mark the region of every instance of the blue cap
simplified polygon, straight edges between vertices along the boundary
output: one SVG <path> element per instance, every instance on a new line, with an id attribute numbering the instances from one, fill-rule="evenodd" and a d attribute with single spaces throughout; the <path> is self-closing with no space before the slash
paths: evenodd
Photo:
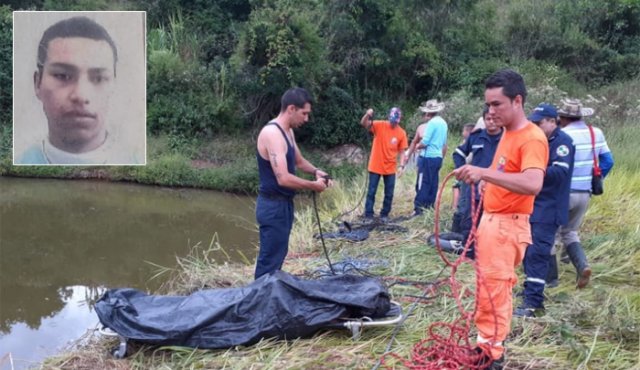
<path id="1" fill-rule="evenodd" d="M 389 113 L 389 119 L 390 123 L 394 124 L 398 124 L 400 122 L 402 115 L 400 108 L 396 107 L 392 107 Z"/>
<path id="2" fill-rule="evenodd" d="M 540 122 L 544 118 L 552 118 L 557 119 L 557 111 L 555 106 L 551 104 L 545 103 L 540 103 L 537 107 L 533 109 L 532 113 L 528 117 L 528 119 L 533 122 Z"/>

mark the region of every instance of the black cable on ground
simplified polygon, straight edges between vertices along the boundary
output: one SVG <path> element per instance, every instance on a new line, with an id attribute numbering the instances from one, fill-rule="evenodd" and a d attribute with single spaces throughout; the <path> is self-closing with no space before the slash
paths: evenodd
<path id="1" fill-rule="evenodd" d="M 319 215 L 317 204 L 316 196 L 316 192 L 312 192 L 312 196 L 315 215 L 316 215 L 316 219 L 318 226 L 323 249 L 326 258 L 330 269 L 333 275 L 335 275 L 335 272 L 333 266 L 329 257 L 327 249 L 325 243 Z"/>

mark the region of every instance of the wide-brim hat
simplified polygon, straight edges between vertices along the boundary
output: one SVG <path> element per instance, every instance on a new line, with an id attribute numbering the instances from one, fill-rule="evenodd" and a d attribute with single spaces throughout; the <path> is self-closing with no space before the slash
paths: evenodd
<path id="1" fill-rule="evenodd" d="M 419 106 L 419 110 L 425 113 L 436 113 L 442 111 L 445 107 L 445 106 L 444 102 L 438 102 L 437 99 L 433 99 L 425 102 L 421 105 Z"/>
<path id="2" fill-rule="evenodd" d="M 587 116 L 590 116 L 594 114 L 594 109 L 583 106 L 579 99 L 562 99 L 562 108 L 558 109 L 557 112 L 560 117 L 579 118 Z"/>

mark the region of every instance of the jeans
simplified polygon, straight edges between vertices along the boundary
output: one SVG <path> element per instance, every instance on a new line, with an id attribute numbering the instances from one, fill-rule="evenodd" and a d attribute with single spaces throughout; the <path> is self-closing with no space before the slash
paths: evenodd
<path id="1" fill-rule="evenodd" d="M 561 242 L 565 247 L 573 243 L 580 242 L 578 232 L 583 220 L 589 205 L 591 194 L 587 192 L 571 192 L 569 200 L 569 219 L 567 224 L 559 228 L 559 234 Z"/>
<path id="2" fill-rule="evenodd" d="M 256 263 L 255 276 L 256 279 L 265 274 L 270 273 L 276 270 L 280 270 L 288 252 L 288 244 L 291 230 L 294 218 L 294 209 L 293 200 L 279 199 L 270 199 L 262 196 L 258 196 L 256 207 L 256 219 L 259 225 L 259 230 L 260 248 Z"/>
<path id="3" fill-rule="evenodd" d="M 388 217 L 391 210 L 395 185 L 396 174 L 382 175 L 370 172 L 369 173 L 369 183 L 365 206 L 365 217 L 373 217 L 374 213 L 374 208 L 375 198 L 380 178 L 383 177 L 384 185 L 384 196 L 383 205 L 379 215 L 382 217 Z"/>
<path id="4" fill-rule="evenodd" d="M 414 202 L 414 209 L 416 213 L 421 213 L 426 208 L 433 208 L 436 199 L 438 188 L 439 176 L 439 171 L 442 165 L 442 158 L 434 158 L 418 157 L 418 172 L 416 184 L 416 196 Z"/>

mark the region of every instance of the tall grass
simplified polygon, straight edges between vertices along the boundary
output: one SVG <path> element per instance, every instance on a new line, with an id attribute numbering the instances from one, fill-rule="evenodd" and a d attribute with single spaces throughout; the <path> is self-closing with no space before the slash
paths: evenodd
<path id="1" fill-rule="evenodd" d="M 638 166 L 640 129 L 632 122 L 635 118 L 629 118 L 603 126 L 616 161 L 614 169 L 606 179 L 604 195 L 592 198 L 581 232 L 587 255 L 594 271 L 591 284 L 585 289 L 575 290 L 575 271 L 571 265 L 560 264 L 560 286 L 546 290 L 546 315 L 528 320 L 513 318 L 511 334 L 507 341 L 507 369 L 640 369 L 640 223 L 640 173 Z M 392 341 L 393 328 L 366 329 L 359 340 L 351 340 L 349 332 L 336 330 L 320 332 L 312 338 L 287 341 L 264 340 L 255 346 L 213 351 L 178 348 L 153 348 L 135 345 L 129 358 L 122 360 L 110 359 L 106 349 L 116 344 L 107 339 L 94 337 L 84 346 L 61 356 L 46 360 L 45 368 L 84 368 L 163 369 L 191 368 L 238 369 L 370 369 L 383 354 L 387 345 L 391 342 L 391 351 L 408 358 L 413 345 L 426 337 L 426 330 L 433 322 L 451 322 L 460 316 L 445 286 L 430 292 L 431 299 L 420 302 Z M 327 239 L 326 245 L 333 263 L 348 257 L 357 258 L 364 256 L 384 262 L 369 271 L 378 275 L 427 282 L 434 281 L 445 266 L 434 249 L 426 245 L 425 239 L 433 230 L 433 212 L 427 212 L 422 216 L 402 223 L 409 231 L 402 233 L 371 232 L 369 239 L 359 244 Z M 169 272 L 172 276 L 164 290 L 182 294 L 205 287 L 242 285 L 251 279 L 252 264 L 220 265 L 210 260 L 209 251 L 219 247 L 215 240 L 207 246 L 198 246 L 192 255 L 178 261 L 178 267 Z M 319 241 L 313 237 L 318 230 L 310 199 L 301 198 L 297 205 L 295 224 L 290 243 L 290 255 L 283 268 L 290 273 L 312 276 L 317 269 L 326 266 Z M 335 231 L 336 223 L 342 220 L 355 221 L 363 211 L 362 195 L 365 190 L 366 177 L 363 173 L 338 182 L 336 186 L 318 196 L 320 218 L 324 231 Z M 410 214 L 413 206 L 415 171 L 411 170 L 397 181 L 392 217 Z M 413 304 L 409 296 L 424 294 L 419 288 L 403 285 L 391 285 L 389 289 L 393 299 L 401 302 L 406 310 Z M 463 285 L 473 290 L 475 282 L 474 271 L 466 264 L 456 275 Z M 443 195 L 443 227 L 450 221 L 450 185 Z M 450 159 L 446 159 L 441 178 L 451 169 Z M 399 362 L 388 359 L 390 368 L 404 368 Z M 379 189 L 376 210 L 381 206 L 382 189 Z M 448 145 L 455 147 L 459 139 L 453 137 Z M 470 310 L 473 302 L 465 297 L 464 303 Z"/>

